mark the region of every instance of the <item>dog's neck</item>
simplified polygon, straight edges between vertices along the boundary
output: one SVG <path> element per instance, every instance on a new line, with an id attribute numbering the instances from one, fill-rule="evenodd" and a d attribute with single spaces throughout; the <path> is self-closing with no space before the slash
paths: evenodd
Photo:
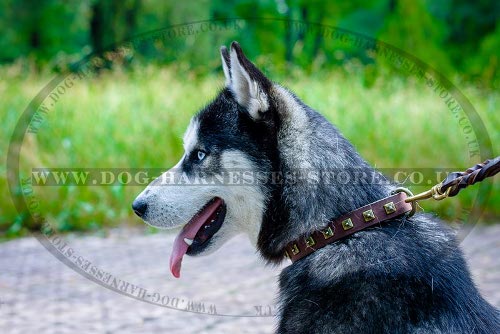
<path id="1" fill-rule="evenodd" d="M 359 173 L 365 173 L 379 180 L 384 178 L 366 163 L 338 130 L 319 114 L 304 104 L 289 91 L 276 85 L 273 90 L 273 99 L 278 102 L 276 106 L 280 121 L 277 142 L 280 157 L 279 171 L 283 177 L 282 182 L 272 189 L 268 207 L 260 231 L 257 245 L 264 258 L 272 262 L 280 261 L 286 244 L 300 237 L 321 229 L 327 225 L 330 220 L 387 196 L 393 187 L 377 182 L 370 182 L 371 178 L 366 182 L 359 180 Z M 344 181 L 339 183 L 340 174 Z M 296 175 L 302 176 L 298 181 Z M 329 180 L 323 178 L 326 174 Z"/>

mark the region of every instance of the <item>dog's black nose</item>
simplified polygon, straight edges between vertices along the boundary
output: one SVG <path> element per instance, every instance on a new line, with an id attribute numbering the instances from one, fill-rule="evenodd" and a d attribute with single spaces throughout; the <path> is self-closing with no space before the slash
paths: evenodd
<path id="1" fill-rule="evenodd" d="M 141 200 L 139 200 L 135 199 L 132 205 L 133 212 L 140 217 L 143 217 L 146 212 L 148 206 L 146 202 Z"/>

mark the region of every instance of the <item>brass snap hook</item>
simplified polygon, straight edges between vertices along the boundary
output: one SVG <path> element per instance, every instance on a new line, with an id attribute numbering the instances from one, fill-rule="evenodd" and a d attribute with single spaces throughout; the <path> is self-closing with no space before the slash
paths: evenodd
<path id="1" fill-rule="evenodd" d="M 408 203 L 411 202 L 415 202 L 415 201 L 427 199 L 432 197 L 435 200 L 441 200 L 449 196 L 452 187 L 450 187 L 444 192 L 441 191 L 441 189 L 442 183 L 439 183 L 430 189 L 426 191 L 413 196 L 413 195 L 404 200 Z"/>

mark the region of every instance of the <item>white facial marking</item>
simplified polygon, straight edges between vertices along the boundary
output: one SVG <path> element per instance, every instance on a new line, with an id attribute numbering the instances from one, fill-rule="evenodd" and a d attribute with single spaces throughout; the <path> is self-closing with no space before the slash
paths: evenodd
<path id="1" fill-rule="evenodd" d="M 183 144 L 185 152 L 185 154 L 189 154 L 196 146 L 198 141 L 199 121 L 194 118 L 192 118 L 183 138 Z"/>
<path id="2" fill-rule="evenodd" d="M 222 151 L 220 163 L 222 167 L 220 173 L 226 177 L 232 171 L 243 177 L 243 173 L 247 173 L 245 181 L 234 184 L 225 184 L 205 182 L 187 185 L 177 183 L 183 174 L 180 167 L 182 160 L 175 166 L 150 184 L 138 197 L 147 203 L 148 211 L 144 218 L 145 222 L 153 226 L 161 228 L 171 228 L 185 224 L 210 200 L 215 197 L 221 198 L 226 206 L 226 216 L 220 229 L 213 237 L 211 246 L 206 249 L 202 254 L 210 254 L 235 235 L 243 233 L 248 235 L 252 243 L 256 245 L 264 211 L 267 197 L 259 185 L 265 180 L 259 180 L 258 177 L 265 177 L 265 173 L 255 173 L 260 169 L 244 152 L 236 150 Z M 192 145 L 193 131 L 197 126 L 193 123 L 190 127 L 192 132 L 187 135 L 187 146 Z M 183 239 L 188 246 L 192 244 L 192 239 Z"/>
<path id="3" fill-rule="evenodd" d="M 266 181 L 258 179 L 258 173 L 259 169 L 244 152 L 236 150 L 229 150 L 222 153 L 221 160 L 221 164 L 226 171 L 233 171 L 241 173 L 247 172 L 249 176 L 247 182 L 241 182 L 236 185 L 230 185 L 223 188 L 224 194 L 222 198 L 226 201 L 231 230 L 236 234 L 244 233 L 248 235 L 252 243 L 256 246 L 266 204 L 266 196 L 259 184 Z"/>

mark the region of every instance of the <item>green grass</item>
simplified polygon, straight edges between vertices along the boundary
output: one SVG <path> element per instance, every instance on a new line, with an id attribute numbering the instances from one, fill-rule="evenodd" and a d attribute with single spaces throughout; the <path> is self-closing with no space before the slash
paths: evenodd
<path id="1" fill-rule="evenodd" d="M 24 141 L 22 152 L 22 170 L 26 175 L 34 167 L 132 167 L 141 168 L 158 167 L 169 168 L 182 156 L 182 135 L 192 115 L 212 98 L 223 84 L 223 74 L 199 77 L 171 68 L 143 67 L 127 72 L 117 71 L 104 73 L 99 77 L 75 84 L 55 105 L 55 109 L 49 113 L 36 136 L 31 136 Z M 362 71 L 333 71 L 313 76 L 295 72 L 278 78 L 290 88 L 309 105 L 318 110 L 337 126 L 371 164 L 383 168 L 414 167 L 467 167 L 478 161 L 469 160 L 466 141 L 459 125 L 438 96 L 421 82 L 382 75 L 368 89 Z M 61 231 L 98 229 L 104 226 L 115 226 L 128 222 L 141 224 L 131 211 L 130 204 L 143 186 L 117 186 L 83 187 L 37 187 L 35 191 L 47 219 Z M 0 231 L 7 236 L 21 235 L 26 232 L 22 218 L 14 209 L 7 187 L 5 160 L 10 136 L 19 117 L 30 101 L 51 78 L 47 73 L 30 73 L 21 75 L 17 67 L 0 68 L 0 108 L 2 113 L 0 184 Z M 460 86 L 479 113 L 487 128 L 497 154 L 500 138 L 499 93 L 485 93 L 465 83 Z M 469 207 L 477 194 L 476 187 L 462 192 L 457 198 L 437 203 L 420 203 L 426 211 L 435 211 L 450 221 L 457 220 L 463 209 Z M 493 193 L 488 202 L 483 204 L 485 221 L 495 221 L 500 213 L 500 182 L 488 181 L 493 183 Z M 416 192 L 425 190 L 424 185 L 411 188 Z"/>

